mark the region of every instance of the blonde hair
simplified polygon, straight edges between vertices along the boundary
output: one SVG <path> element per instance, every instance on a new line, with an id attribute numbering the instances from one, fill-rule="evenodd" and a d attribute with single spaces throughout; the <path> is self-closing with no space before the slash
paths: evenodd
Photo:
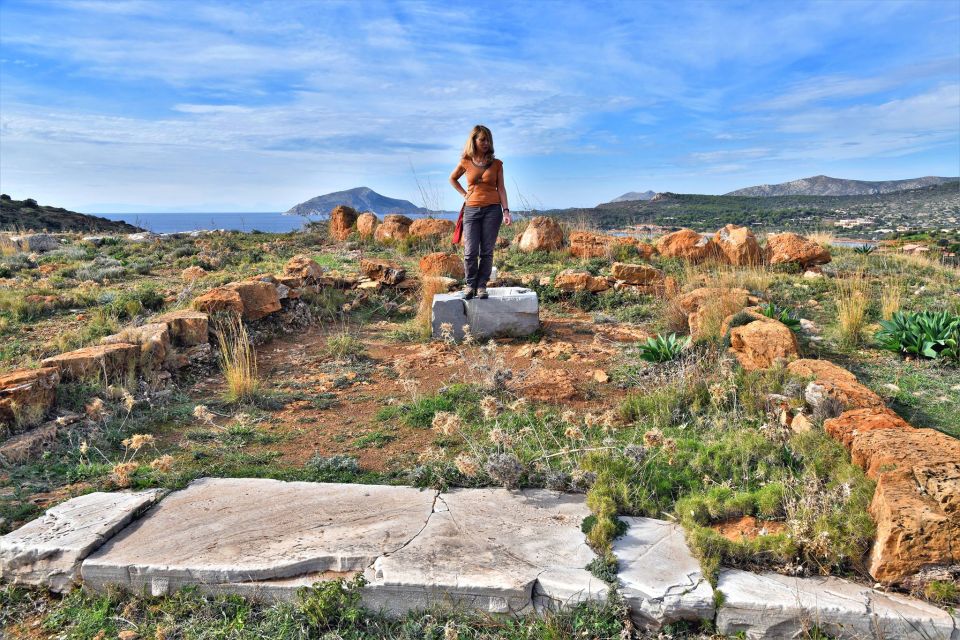
<path id="1" fill-rule="evenodd" d="M 489 152 L 484 160 L 488 163 L 494 159 L 494 146 L 492 133 L 488 127 L 478 124 L 473 127 L 464 147 L 462 157 L 466 159 L 474 159 L 478 157 L 479 153 L 475 141 L 477 136 L 481 133 L 485 135 L 489 142 L 490 147 Z"/>

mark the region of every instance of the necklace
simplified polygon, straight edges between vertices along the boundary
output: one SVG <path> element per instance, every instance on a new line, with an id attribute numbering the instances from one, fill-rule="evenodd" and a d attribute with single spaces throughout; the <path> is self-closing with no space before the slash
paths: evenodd
<path id="1" fill-rule="evenodd" d="M 471 157 L 471 161 L 475 167 L 480 168 L 485 168 L 489 166 L 489 163 L 481 163 L 475 162 L 477 161 L 472 158 Z"/>

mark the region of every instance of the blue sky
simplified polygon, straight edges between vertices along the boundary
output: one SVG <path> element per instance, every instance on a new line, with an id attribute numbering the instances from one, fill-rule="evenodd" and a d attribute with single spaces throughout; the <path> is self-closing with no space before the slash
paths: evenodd
<path id="1" fill-rule="evenodd" d="M 460 200 L 446 182 L 471 125 L 481 121 L 492 128 L 514 208 L 521 208 L 521 198 L 537 208 L 594 205 L 632 190 L 714 193 L 819 174 L 869 180 L 960 174 L 960 3 L 951 0 L 923 2 L 560 2 L 488 3 L 351 1 L 347 2 L 208 2 L 200 0 L 111 0 L 41 1 L 0 0 L 0 189 L 7 193 L 86 212 L 163 211 L 278 211 L 315 195 L 362 185 L 424 205 L 416 180 L 426 187 L 428 204 L 458 209 Z"/>

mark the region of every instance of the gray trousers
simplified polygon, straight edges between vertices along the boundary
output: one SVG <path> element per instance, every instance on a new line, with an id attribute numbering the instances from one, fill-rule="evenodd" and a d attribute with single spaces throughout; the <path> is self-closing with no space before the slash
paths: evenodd
<path id="1" fill-rule="evenodd" d="M 465 206 L 463 222 L 465 274 L 467 286 L 475 288 L 485 288 L 490 277 L 492 269 L 494 248 L 503 217 L 502 205 L 498 204 L 479 207 L 475 206 Z"/>

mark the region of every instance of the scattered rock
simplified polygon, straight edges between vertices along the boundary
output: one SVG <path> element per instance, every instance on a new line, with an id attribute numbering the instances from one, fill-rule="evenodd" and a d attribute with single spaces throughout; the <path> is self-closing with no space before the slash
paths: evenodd
<path id="1" fill-rule="evenodd" d="M 632 285 L 654 285 L 663 284 L 665 277 L 663 271 L 646 264 L 630 264 L 618 262 L 614 262 L 611 267 L 611 272 L 614 278 L 625 282 Z"/>
<path id="2" fill-rule="evenodd" d="M 798 413 L 792 417 L 790 424 L 791 430 L 795 433 L 805 433 L 810 431 L 814 428 L 813 424 L 804 413 Z"/>
<path id="3" fill-rule="evenodd" d="M 53 405 L 56 398 L 56 388 L 59 381 L 59 370 L 55 367 L 46 367 L 38 369 L 20 370 L 0 375 L 0 425 L 10 430 L 15 430 L 31 427 L 41 422 Z"/>
<path id="4" fill-rule="evenodd" d="M 377 226 L 374 232 L 374 239 L 379 242 L 389 242 L 402 240 L 410 235 L 409 230 L 413 221 L 406 216 L 397 214 L 390 214 L 385 216 L 383 223 Z"/>
<path id="5" fill-rule="evenodd" d="M 192 282 L 205 276 L 207 272 L 202 268 L 198 266 L 190 266 L 183 270 L 180 277 L 185 281 Z"/>
<path id="6" fill-rule="evenodd" d="M 361 238 L 370 239 L 368 238 L 373 238 L 375 230 L 379 220 L 375 213 L 369 211 L 360 214 L 356 221 L 356 228 Z"/>
<path id="7" fill-rule="evenodd" d="M 140 349 L 139 369 L 143 374 L 148 375 L 161 369 L 172 354 L 169 328 L 167 323 L 151 323 L 133 327 L 128 327 L 119 333 L 101 338 L 101 344 L 109 344 L 126 343 L 139 345 Z"/>
<path id="8" fill-rule="evenodd" d="M 752 266 L 761 265 L 763 258 L 763 254 L 754 234 L 749 228 L 728 223 L 724 228 L 717 231 L 712 239 L 729 264 L 743 266 Z"/>
<path id="9" fill-rule="evenodd" d="M 537 368 L 532 374 L 527 376 L 521 388 L 521 394 L 529 399 L 540 400 L 548 402 L 556 402 L 564 400 L 572 400 L 578 396 L 578 392 L 574 384 L 574 379 L 570 373 L 561 369 L 554 370 L 542 368 Z"/>
<path id="10" fill-rule="evenodd" d="M 409 228 L 409 234 L 414 237 L 418 238 L 437 237 L 451 236 L 455 227 L 455 223 L 449 220 L 432 218 L 418 218 L 412 222 Z"/>
<path id="11" fill-rule="evenodd" d="M 255 321 L 263 318 L 281 309 L 279 295 L 275 285 L 269 282 L 257 281 L 234 282 L 224 285 L 223 289 L 236 292 L 240 297 L 242 308 L 242 318 L 247 321 Z"/>
<path id="12" fill-rule="evenodd" d="M 746 306 L 750 299 L 750 293 L 744 289 L 736 288 L 708 287 L 701 287 L 684 294 L 677 298 L 676 302 L 680 310 L 686 315 L 696 312 L 709 300 L 724 297 L 729 298 L 733 304 L 737 304 L 742 307 Z"/>
<path id="13" fill-rule="evenodd" d="M 7 464 L 20 464 L 40 455 L 47 446 L 56 440 L 60 425 L 55 421 L 51 421 L 12 437 L 0 444 L 0 462 Z"/>
<path id="14" fill-rule="evenodd" d="M 53 367 L 57 369 L 62 380 L 83 380 L 94 379 L 112 382 L 125 379 L 127 375 L 135 372 L 140 350 L 137 344 L 119 343 L 88 347 L 44 359 L 41 364 L 45 367 Z"/>
<path id="15" fill-rule="evenodd" d="M 208 343 L 209 319 L 207 313 L 185 309 L 166 313 L 157 317 L 152 321 L 167 324 L 170 333 L 170 337 L 173 344 L 186 347 Z"/>
<path id="16" fill-rule="evenodd" d="M 67 501 L 50 509 L 43 515 L 17 530 L 0 538 L 0 579 L 9 584 L 44 586 L 55 592 L 67 592 L 79 576 L 80 563 L 88 556 L 141 512 L 158 500 L 166 492 L 156 489 L 133 493 L 121 492 L 107 493 L 99 492 L 87 494 Z"/>
<path id="17" fill-rule="evenodd" d="M 374 281 L 389 285 L 396 285 L 405 279 L 406 273 L 404 269 L 398 265 L 384 260 L 370 259 L 362 259 L 360 262 L 360 269 L 362 274 Z"/>
<path id="18" fill-rule="evenodd" d="M 710 259 L 716 259 L 721 255 L 718 246 L 709 236 L 704 236 L 690 229 L 682 229 L 663 236 L 656 241 L 656 248 L 659 254 L 668 257 L 680 258 L 694 262 L 700 262 Z"/>
<path id="19" fill-rule="evenodd" d="M 564 245 L 564 238 L 562 229 L 558 223 L 552 218 L 544 216 L 536 216 L 530 220 L 526 228 L 516 241 L 518 248 L 523 252 L 546 251 L 555 251 L 561 249 Z"/>
<path id="20" fill-rule="evenodd" d="M 232 312 L 243 315 L 243 303 L 238 291 L 227 289 L 223 287 L 219 287 L 211 290 L 206 293 L 199 296 L 193 300 L 192 305 L 194 309 L 205 314 L 213 314 L 219 312 Z"/>
<path id="21" fill-rule="evenodd" d="M 838 417 L 825 420 L 823 424 L 825 431 L 832 437 L 840 442 L 849 449 L 855 436 L 876 429 L 897 429 L 902 430 L 913 429 L 910 425 L 894 412 L 886 407 L 870 407 L 845 411 Z"/>
<path id="22" fill-rule="evenodd" d="M 799 346 L 793 333 L 788 327 L 777 321 L 755 322 L 730 330 L 731 351 L 746 371 L 750 371 L 770 368 L 779 361 L 792 359 L 799 356 Z"/>
<path id="23" fill-rule="evenodd" d="M 294 255 L 286 264 L 284 268 L 284 276 L 291 277 L 297 279 L 296 288 L 305 284 L 316 284 L 323 276 L 323 268 L 314 260 L 304 255 Z M 293 286 L 293 284 L 285 281 L 280 281 L 287 286 Z"/>
<path id="24" fill-rule="evenodd" d="M 683 620 L 696 621 L 711 621 L 715 611 L 713 590 L 687 545 L 683 529 L 677 524 L 648 518 L 625 517 L 628 528 L 625 534 L 613 542 L 613 552 L 619 562 L 620 570 L 618 578 L 626 604 L 630 607 L 632 620 L 642 629 L 657 631 L 664 625 Z"/>
<path id="25" fill-rule="evenodd" d="M 329 218 L 329 234 L 334 240 L 341 241 L 347 240 L 350 234 L 355 227 L 358 216 L 356 209 L 343 205 L 337 205 L 331 212 Z"/>
<path id="26" fill-rule="evenodd" d="M 787 232 L 768 235 L 765 251 L 765 257 L 767 264 L 772 265 L 794 263 L 805 269 L 817 265 L 831 262 L 831 255 L 827 249 L 812 241 L 795 233 Z"/>
<path id="27" fill-rule="evenodd" d="M 734 318 L 741 314 L 744 314 L 753 320 L 753 322 L 770 322 L 775 320 L 761 313 L 757 307 L 748 307 L 740 310 L 725 317 L 721 324 L 721 335 L 726 336 L 730 329 L 731 324 Z M 691 327 L 693 326 L 691 322 Z"/>
<path id="28" fill-rule="evenodd" d="M 563 291 L 582 291 L 597 292 L 604 291 L 610 288 L 610 284 L 606 277 L 594 276 L 585 271 L 576 271 L 571 269 L 567 269 L 557 274 L 554 279 L 553 286 Z"/>
<path id="29" fill-rule="evenodd" d="M 600 384 L 604 384 L 608 383 L 610 379 L 609 375 L 603 369 L 598 369 L 593 372 L 593 379 Z"/>
<path id="30" fill-rule="evenodd" d="M 60 244 L 56 237 L 48 234 L 39 233 L 14 236 L 10 236 L 10 241 L 19 248 L 21 252 L 38 253 L 43 253 L 60 248 Z"/>
<path id="31" fill-rule="evenodd" d="M 419 271 L 422 276 L 444 276 L 462 280 L 465 276 L 464 262 L 456 253 L 436 252 L 425 255 L 419 260 Z"/>

